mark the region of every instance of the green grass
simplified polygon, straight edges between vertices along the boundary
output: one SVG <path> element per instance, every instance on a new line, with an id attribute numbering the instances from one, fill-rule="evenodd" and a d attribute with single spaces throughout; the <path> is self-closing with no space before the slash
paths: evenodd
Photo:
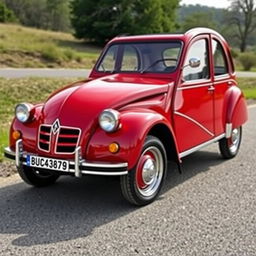
<path id="1" fill-rule="evenodd" d="M 244 94 L 247 99 L 252 99 L 256 100 L 256 78 L 238 78 L 238 82 L 239 86 L 242 90 Z"/>
<path id="2" fill-rule="evenodd" d="M 7 147 L 8 141 L 8 129 L 5 129 L 0 127 L 0 162 L 4 161 L 3 160 L 3 150 L 6 145 Z"/>
<path id="3" fill-rule="evenodd" d="M 3 149 L 8 143 L 8 132 L 14 113 L 14 108 L 17 103 L 24 102 L 28 102 L 35 103 L 45 101 L 51 92 L 65 85 L 78 79 L 71 78 L 69 79 L 35 78 L 13 79 L 8 79 L 0 78 L 0 140 L 0 161 L 4 160 L 3 159 Z M 239 78 L 238 81 L 241 88 L 244 92 L 246 97 L 252 99 L 256 99 L 256 78 Z"/>
<path id="4" fill-rule="evenodd" d="M 15 25 L 0 24 L 0 67 L 16 67 L 14 68 L 27 67 L 41 68 L 50 67 L 77 68 L 92 68 L 100 53 L 101 49 L 92 45 L 86 44 L 83 42 L 74 38 L 71 34 L 66 33 L 41 30 Z"/>
<path id="5" fill-rule="evenodd" d="M 45 101 L 47 99 L 51 92 L 68 84 L 76 80 L 77 79 L 58 79 L 36 78 L 14 79 L 8 79 L 0 78 L 0 134 L 0 161 L 3 160 L 3 149 L 8 143 L 8 131 L 12 121 L 14 114 L 14 108 L 17 103 L 23 102 L 27 102 L 36 103 Z"/>
<path id="6" fill-rule="evenodd" d="M 241 64 L 236 64 L 235 67 L 236 72 L 237 71 L 252 72 L 256 72 L 256 67 L 253 67 L 249 70 L 251 71 L 245 71 Z"/>

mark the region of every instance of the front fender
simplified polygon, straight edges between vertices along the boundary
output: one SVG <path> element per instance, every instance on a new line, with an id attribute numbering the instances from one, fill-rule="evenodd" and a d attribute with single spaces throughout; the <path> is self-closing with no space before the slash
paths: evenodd
<path id="1" fill-rule="evenodd" d="M 120 120 L 121 126 L 119 130 L 113 133 L 107 133 L 100 128 L 98 128 L 91 138 L 88 144 L 85 158 L 90 161 L 115 162 L 128 162 L 128 168 L 131 169 L 135 166 L 141 153 L 144 141 L 151 128 L 158 124 L 163 124 L 169 127 L 171 133 L 171 128 L 168 121 L 160 114 L 150 110 L 144 110 L 142 111 L 122 112 Z M 108 145 L 112 143 L 115 142 L 119 144 L 120 148 L 119 152 L 114 154 L 109 152 Z"/>
<path id="2" fill-rule="evenodd" d="M 235 128 L 240 126 L 246 122 L 248 118 L 247 107 L 245 99 L 243 94 L 241 90 L 236 86 L 231 86 L 233 87 L 230 87 L 226 95 L 225 103 L 226 107 L 226 113 L 224 122 L 228 124 L 232 124 L 232 127 Z"/>

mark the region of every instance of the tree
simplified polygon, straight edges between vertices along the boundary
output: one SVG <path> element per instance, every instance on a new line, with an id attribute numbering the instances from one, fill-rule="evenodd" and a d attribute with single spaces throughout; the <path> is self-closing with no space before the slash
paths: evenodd
<path id="1" fill-rule="evenodd" d="M 70 30 L 71 26 L 70 19 L 70 11 L 69 0 L 47 0 L 46 4 L 46 8 L 48 19 L 48 23 L 46 27 L 46 28 L 51 29 L 57 31 L 66 31 Z"/>
<path id="2" fill-rule="evenodd" d="M 4 23 L 9 22 L 16 22 L 17 20 L 17 19 L 14 14 L 10 9 L 8 9 L 4 3 L 0 2 L 0 22 Z"/>
<path id="3" fill-rule="evenodd" d="M 70 8 L 69 4 L 70 0 L 3 0 L 6 6 L 13 11 L 23 25 L 46 29 L 61 31 L 69 31 L 71 26 L 70 21 Z"/>
<path id="4" fill-rule="evenodd" d="M 207 27 L 212 29 L 216 29 L 217 27 L 217 25 L 213 18 L 213 14 L 210 12 L 204 13 L 206 12 L 196 12 L 198 13 L 194 13 L 186 17 L 182 25 L 183 32 L 184 31 L 186 31 L 192 28 L 197 27 Z"/>
<path id="5" fill-rule="evenodd" d="M 255 30 L 256 26 L 256 7 L 255 0 L 232 0 L 232 1 L 230 9 L 230 23 L 236 25 L 235 36 L 238 38 L 240 46 L 240 51 L 243 52 L 246 50 L 249 35 Z"/>
<path id="6" fill-rule="evenodd" d="M 105 43 L 105 41 L 118 35 L 127 33 L 130 34 L 157 33 L 171 32 L 175 27 L 175 11 L 178 6 L 179 0 L 101 0 L 97 1 L 91 0 L 72 0 L 71 5 L 72 19 L 71 17 L 72 24 L 75 30 L 75 37 L 92 40 L 99 43 Z"/>

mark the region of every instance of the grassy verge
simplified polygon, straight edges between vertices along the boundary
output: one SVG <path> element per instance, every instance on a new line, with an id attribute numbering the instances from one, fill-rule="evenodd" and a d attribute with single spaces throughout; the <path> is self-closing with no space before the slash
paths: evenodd
<path id="1" fill-rule="evenodd" d="M 24 68 L 28 67 L 33 68 L 57 67 L 72 68 L 92 68 L 99 55 L 101 49 L 83 42 L 74 38 L 71 34 L 41 30 L 15 25 L 0 24 L 0 67 L 7 67 Z"/>
<path id="2" fill-rule="evenodd" d="M 0 161 L 4 160 L 3 159 L 3 150 L 4 146 L 8 145 L 8 131 L 13 117 L 14 107 L 17 103 L 24 101 L 34 103 L 44 101 L 48 97 L 50 93 L 59 88 L 64 86 L 64 85 L 76 80 L 72 78 L 68 79 L 36 78 L 14 79 L 8 79 L 0 78 L 0 140 Z M 245 94 L 248 99 L 256 99 L 256 78 L 238 78 L 239 85 Z"/>
<path id="3" fill-rule="evenodd" d="M 60 88 L 69 83 L 75 81 L 75 78 L 65 79 L 58 79 L 36 78 L 14 79 L 8 79 L 0 78 L 0 134 L 0 161 L 4 160 L 3 159 L 3 149 L 8 143 L 8 132 L 14 113 L 14 107 L 17 103 L 24 102 L 24 101 L 34 103 L 41 102 L 46 100 L 50 93 L 59 88 Z"/>
<path id="4" fill-rule="evenodd" d="M 252 99 L 256 100 L 256 78 L 238 78 L 238 82 L 239 86 L 242 90 L 243 91 L 246 98 L 248 99 Z"/>

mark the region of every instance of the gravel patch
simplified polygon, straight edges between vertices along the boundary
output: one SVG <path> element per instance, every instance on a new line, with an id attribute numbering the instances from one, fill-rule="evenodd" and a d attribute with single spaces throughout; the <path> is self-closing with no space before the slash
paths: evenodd
<path id="1" fill-rule="evenodd" d="M 6 178 L 16 173 L 17 173 L 17 172 L 14 162 L 6 161 L 2 161 L 4 162 L 0 162 L 0 177 L 2 178 Z"/>

